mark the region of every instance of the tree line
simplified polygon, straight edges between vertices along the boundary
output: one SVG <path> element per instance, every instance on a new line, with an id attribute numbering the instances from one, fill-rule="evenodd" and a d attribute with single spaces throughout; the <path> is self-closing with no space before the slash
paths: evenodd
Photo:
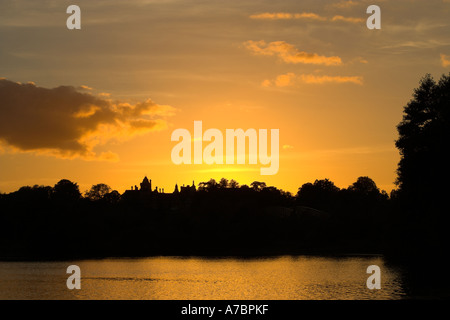
<path id="1" fill-rule="evenodd" d="M 54 187 L 44 186 L 23 187 L 0 198 L 1 224 L 6 230 L 2 235 L 2 258 L 49 258 L 160 255 L 170 254 L 183 255 L 197 254 L 202 255 L 256 255 L 302 253 L 320 253 L 352 250 L 362 252 L 371 252 L 382 249 L 383 236 L 378 229 L 389 209 L 389 196 L 378 188 L 373 180 L 367 177 L 361 177 L 346 189 L 341 189 L 328 179 L 303 184 L 295 195 L 257 180 L 248 185 L 241 185 L 234 179 L 211 180 L 199 183 L 196 192 L 165 194 L 151 193 L 139 198 L 129 198 L 104 184 L 95 184 L 82 195 L 77 184 L 66 179 L 60 180 Z M 375 234 L 364 234 L 359 231 L 368 229 L 375 230 Z"/>

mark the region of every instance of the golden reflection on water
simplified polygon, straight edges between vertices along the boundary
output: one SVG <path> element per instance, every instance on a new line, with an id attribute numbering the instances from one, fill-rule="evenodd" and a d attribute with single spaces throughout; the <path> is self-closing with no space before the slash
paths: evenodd
<path id="1" fill-rule="evenodd" d="M 214 300 L 331 300 L 364 299 L 401 299 L 404 295 L 399 272 L 386 266 L 382 257 L 364 257 L 338 258 L 298 256 L 263 259 L 212 259 L 167 257 L 138 259 L 121 259 L 56 262 L 0 262 L 0 299 L 115 299 Z M 66 286 L 66 268 L 73 263 L 81 267 L 81 290 L 68 290 Z M 368 275 L 365 271 L 369 265 L 377 265 L 382 269 L 381 290 L 370 290 L 365 286 Z"/>

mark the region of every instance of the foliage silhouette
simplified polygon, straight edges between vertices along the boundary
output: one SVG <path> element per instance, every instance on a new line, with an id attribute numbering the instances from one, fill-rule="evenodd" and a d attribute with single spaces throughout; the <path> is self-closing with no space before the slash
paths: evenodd
<path id="1" fill-rule="evenodd" d="M 111 189 L 112 188 L 107 185 L 102 183 L 94 185 L 93 185 L 89 191 L 86 191 L 85 196 L 85 197 L 90 199 L 94 201 L 103 199 L 106 195 L 110 193 Z"/>
<path id="2" fill-rule="evenodd" d="M 443 252 L 447 251 L 450 242 L 448 236 L 447 227 L 450 222 L 447 206 L 447 199 L 449 191 L 448 182 L 450 178 L 450 166 L 448 165 L 447 152 L 450 140 L 450 75 L 443 75 L 437 83 L 431 75 L 427 74 L 421 79 L 419 87 L 414 90 L 413 98 L 404 108 L 404 117 L 397 127 L 399 135 L 396 145 L 400 152 L 401 158 L 399 162 L 397 171 L 398 175 L 397 182 L 399 189 L 393 194 L 397 202 L 398 212 L 395 223 L 389 235 L 396 251 L 402 250 L 405 255 L 411 257 L 426 256 L 436 258 L 444 258 Z"/>
<path id="3" fill-rule="evenodd" d="M 53 187 L 52 198 L 52 199 L 56 200 L 60 202 L 71 203 L 80 199 L 81 197 L 81 193 L 80 193 L 78 185 L 66 179 L 62 179 Z"/>
<path id="4" fill-rule="evenodd" d="M 450 75 L 443 75 L 437 83 L 428 73 L 421 81 L 419 87 L 414 90 L 413 99 L 405 106 L 403 119 L 398 126 L 399 139 L 395 143 L 401 154 L 401 159 L 398 166 L 398 176 L 397 181 L 400 191 L 406 196 L 427 202 L 432 198 L 440 200 L 442 195 L 446 194 L 449 189 L 441 189 L 442 184 L 449 176 L 449 167 L 446 155 L 450 140 Z"/>
<path id="5" fill-rule="evenodd" d="M 371 195 L 371 194 L 375 195 L 379 195 L 381 193 L 380 192 L 374 181 L 368 177 L 364 176 L 366 177 L 359 177 L 356 182 L 352 184 L 348 189 L 352 191 L 364 195 Z"/>
<path id="6" fill-rule="evenodd" d="M 223 178 L 218 183 L 213 179 L 200 183 L 197 191 L 189 188 L 170 194 L 141 190 L 128 191 L 121 195 L 104 184 L 96 184 L 81 198 L 77 184 L 68 180 L 61 180 L 53 187 L 38 186 L 21 188 L 17 191 L 0 197 L 0 222 L 6 231 L 0 235 L 1 259 L 61 259 L 118 256 L 181 255 L 262 255 L 302 253 L 378 252 L 382 249 L 382 233 L 381 223 L 371 221 L 374 215 L 385 216 L 388 198 L 373 199 L 364 193 L 337 188 L 332 181 L 325 179 L 303 185 L 296 196 L 260 181 L 252 182 L 251 187 Z M 368 235 L 359 231 L 367 229 L 368 224 L 373 227 L 374 233 Z M 365 210 L 373 214 L 364 214 Z"/>

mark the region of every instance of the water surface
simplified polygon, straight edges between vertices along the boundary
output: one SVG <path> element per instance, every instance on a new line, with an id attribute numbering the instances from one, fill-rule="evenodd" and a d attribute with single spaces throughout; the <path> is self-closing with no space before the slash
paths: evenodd
<path id="1" fill-rule="evenodd" d="M 181 299 L 242 300 L 256 299 L 269 300 L 296 300 L 401 299 L 406 296 L 401 271 L 387 265 L 382 257 L 349 257 L 341 258 L 298 256 L 274 258 L 256 259 L 242 259 L 228 258 L 214 259 L 170 257 L 131 259 L 90 260 L 61 262 L 0 262 L 0 299 L 147 299 L 156 300 L 160 299 L 177 300 Z M 378 265 L 382 272 L 381 282 L 382 286 L 380 290 L 370 290 L 365 286 L 368 275 L 365 271 L 369 265 Z M 78 265 L 81 269 L 81 290 L 69 290 L 66 285 L 67 276 L 66 269 L 71 264 Z"/>

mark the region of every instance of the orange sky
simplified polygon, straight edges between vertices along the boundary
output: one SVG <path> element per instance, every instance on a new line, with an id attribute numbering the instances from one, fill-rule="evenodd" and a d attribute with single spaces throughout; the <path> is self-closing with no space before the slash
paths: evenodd
<path id="1" fill-rule="evenodd" d="M 153 181 L 153 185 L 172 192 L 175 184 L 188 184 L 223 177 L 247 184 L 257 180 L 294 193 L 304 183 L 329 177 L 340 188 L 347 187 L 360 176 L 368 176 L 388 192 L 393 188 L 399 156 L 394 144 L 403 109 L 422 76 L 431 72 L 436 78 L 450 70 L 449 1 L 378 1 L 382 14 L 382 30 L 368 30 L 366 25 L 368 1 L 168 1 L 77 1 L 82 13 L 82 30 L 66 29 L 66 6 L 63 2 L 19 0 L 0 4 L 0 78 L 9 87 L 0 91 L 0 163 L 0 192 L 11 192 L 24 185 L 53 185 L 63 177 L 77 182 L 82 192 L 97 183 L 105 183 L 121 192 L 140 182 L 145 174 Z M 192 134 L 194 120 L 202 120 L 204 129 L 217 128 L 225 134 L 226 129 L 280 129 L 280 168 L 275 176 L 260 176 L 260 165 L 174 165 L 171 160 L 171 151 L 176 143 L 170 140 L 172 130 L 186 127 Z M 53 89 L 67 85 L 66 90 Z"/>

